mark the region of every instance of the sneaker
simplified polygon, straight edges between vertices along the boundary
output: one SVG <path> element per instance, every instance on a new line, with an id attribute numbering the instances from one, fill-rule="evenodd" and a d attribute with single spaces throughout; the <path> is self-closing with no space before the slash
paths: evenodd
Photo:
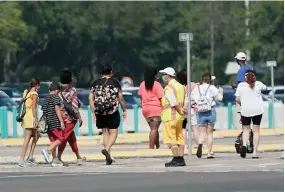
<path id="1" fill-rule="evenodd" d="M 77 159 L 77 164 L 78 166 L 82 166 L 84 161 L 84 159 L 82 157 L 81 159 Z"/>
<path id="2" fill-rule="evenodd" d="M 110 165 L 114 162 L 113 161 L 109 153 L 106 149 L 104 149 L 101 151 L 102 153 L 106 158 L 106 165 Z"/>
<path id="3" fill-rule="evenodd" d="M 25 161 L 20 161 L 16 164 L 20 167 L 26 167 L 27 166 Z"/>
<path id="4" fill-rule="evenodd" d="M 50 164 L 49 155 L 49 151 L 46 149 L 42 149 L 41 152 L 44 157 L 46 163 L 49 164 Z"/>
<path id="5" fill-rule="evenodd" d="M 197 157 L 200 158 L 202 157 L 202 151 L 203 145 L 201 144 L 199 144 L 196 154 Z"/>
<path id="6" fill-rule="evenodd" d="M 166 163 L 165 162 L 165 167 L 177 167 L 177 157 L 173 157 L 173 158 L 170 162 Z"/>
<path id="7" fill-rule="evenodd" d="M 31 158 L 29 156 L 26 160 L 26 162 L 31 164 L 32 165 L 38 165 L 38 163 L 35 158 Z"/>
<path id="8" fill-rule="evenodd" d="M 67 167 L 69 166 L 69 164 L 61 160 L 58 160 L 61 162 L 62 166 Z"/>
<path id="9" fill-rule="evenodd" d="M 53 160 L 51 164 L 51 167 L 62 167 L 63 165 L 61 161 L 57 158 L 53 159 Z"/>
<path id="10" fill-rule="evenodd" d="M 240 155 L 243 159 L 244 157 L 245 159 L 247 151 L 247 147 L 246 146 L 242 146 L 242 147 Z"/>
<path id="11" fill-rule="evenodd" d="M 178 157 L 175 163 L 177 167 L 178 166 L 186 166 L 185 160 L 184 157 Z"/>

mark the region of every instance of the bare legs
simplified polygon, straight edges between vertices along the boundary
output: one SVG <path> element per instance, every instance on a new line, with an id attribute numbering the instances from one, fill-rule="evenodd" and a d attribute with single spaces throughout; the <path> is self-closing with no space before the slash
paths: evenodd
<path id="1" fill-rule="evenodd" d="M 29 154 L 29 156 L 28 154 L 29 158 L 33 158 L 34 153 L 36 146 L 38 140 L 40 136 L 36 129 L 32 129 L 32 132 L 33 138 Z"/>
<path id="2" fill-rule="evenodd" d="M 253 125 L 253 133 L 254 131 L 253 142 L 254 148 L 253 157 L 258 157 L 258 156 L 257 152 L 260 139 L 260 125 Z"/>
<path id="3" fill-rule="evenodd" d="M 110 129 L 104 128 L 103 130 L 102 128 L 103 134 L 103 141 L 104 147 L 110 154 L 111 148 L 114 145 L 118 135 L 118 129 Z"/>
<path id="4" fill-rule="evenodd" d="M 151 130 L 149 136 L 149 149 L 154 149 L 155 145 L 157 150 L 160 146 L 159 141 L 159 134 L 158 130 L 161 123 L 161 121 L 152 121 L 147 123 L 149 124 Z"/>
<path id="5" fill-rule="evenodd" d="M 26 134 L 22 148 L 21 157 L 20 156 L 20 161 L 24 161 L 28 146 L 33 133 L 33 128 L 29 128 L 27 129 L 26 130 Z"/>
<path id="6" fill-rule="evenodd" d="M 200 126 L 199 129 L 199 137 L 198 141 L 199 145 L 198 147 L 197 154 L 196 154 L 198 158 L 201 158 L 202 154 L 202 146 L 204 141 L 207 135 L 207 148 L 208 152 L 207 153 L 208 157 L 212 157 L 211 153 L 212 149 L 213 141 L 213 131 L 214 125 L 210 125 L 212 124 L 205 126 Z"/>

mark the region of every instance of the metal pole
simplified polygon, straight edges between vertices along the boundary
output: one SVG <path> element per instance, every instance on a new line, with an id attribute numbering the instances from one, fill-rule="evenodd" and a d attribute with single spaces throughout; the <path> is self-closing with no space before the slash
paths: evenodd
<path id="1" fill-rule="evenodd" d="M 275 120 L 274 116 L 275 118 L 274 111 L 274 102 L 275 96 L 274 81 L 274 67 L 275 66 L 271 65 L 271 79 L 272 95 L 272 128 L 275 129 Z"/>
<path id="2" fill-rule="evenodd" d="M 189 162 L 191 162 L 192 150 L 192 138 L 191 121 L 191 88 L 190 90 L 191 84 L 191 71 L 190 54 L 190 38 L 188 33 L 187 44 L 187 83 L 188 89 L 187 87 L 188 95 L 188 113 L 187 117 L 188 123 L 187 127 L 188 129 L 188 154 Z"/>
<path id="3" fill-rule="evenodd" d="M 212 15 L 210 25 L 211 46 L 211 57 L 210 62 L 211 74 L 214 75 L 214 21 L 213 21 L 214 19 Z M 214 11 L 214 4 L 212 0 L 211 2 L 211 10 L 213 14 Z"/>

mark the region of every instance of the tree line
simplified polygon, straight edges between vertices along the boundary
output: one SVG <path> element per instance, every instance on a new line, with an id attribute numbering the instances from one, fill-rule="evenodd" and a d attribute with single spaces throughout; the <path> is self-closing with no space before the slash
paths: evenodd
<path id="1" fill-rule="evenodd" d="M 37 2 L 0 2 L 0 9 L 0 82 L 13 83 L 28 81 L 31 77 L 36 76 L 43 80 L 58 80 L 58 75 L 63 68 L 70 68 L 73 73 L 78 86 L 88 86 L 93 80 L 99 76 L 101 66 L 107 64 L 112 66 L 117 77 L 130 76 L 137 85 L 141 80 L 145 69 L 150 66 L 160 68 L 171 66 L 178 70 L 186 68 L 186 45 L 179 41 L 178 36 L 179 32 L 192 32 L 195 38 L 191 43 L 192 76 L 194 81 L 198 81 L 201 74 L 207 71 L 214 71 L 214 75 L 218 78 L 220 84 L 232 83 L 236 76 L 229 76 L 224 73 L 228 61 L 232 61 L 235 54 L 240 51 L 250 50 L 250 62 L 259 73 L 259 78 L 266 83 L 270 82 L 270 74 L 265 62 L 269 60 L 276 60 L 278 65 L 275 75 L 276 84 L 283 84 L 284 56 L 284 7 L 282 1 L 277 2 L 250 1 L 248 10 L 243 1 L 229 2 L 116 2 L 69 2 L 39 1 Z M 245 20 L 249 18 L 249 25 L 245 26 Z M 249 34 L 245 35 L 248 29 Z"/>

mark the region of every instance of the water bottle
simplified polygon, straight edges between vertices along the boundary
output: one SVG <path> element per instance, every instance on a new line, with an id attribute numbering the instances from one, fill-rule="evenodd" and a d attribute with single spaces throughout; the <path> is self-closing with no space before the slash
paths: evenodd
<path id="1" fill-rule="evenodd" d="M 249 139 L 246 143 L 248 151 L 251 151 L 252 150 L 251 147 Z"/>

